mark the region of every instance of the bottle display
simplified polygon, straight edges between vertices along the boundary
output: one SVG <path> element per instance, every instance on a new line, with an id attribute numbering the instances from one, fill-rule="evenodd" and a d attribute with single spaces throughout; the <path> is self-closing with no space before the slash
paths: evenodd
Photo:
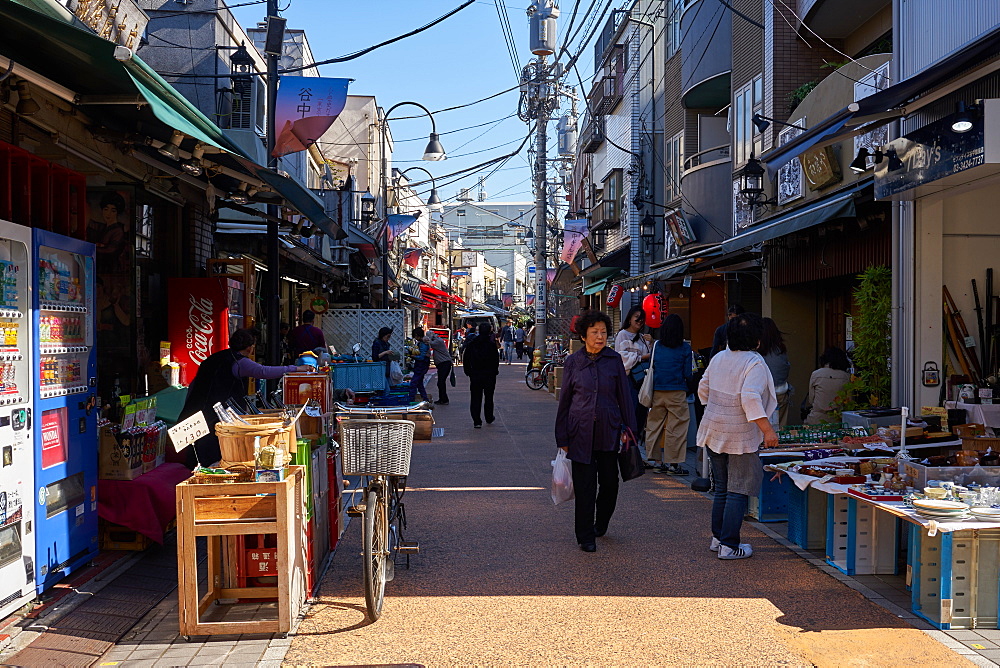
<path id="1" fill-rule="evenodd" d="M 0 307 L 9 308 L 18 308 L 18 283 L 20 272 L 20 265 L 10 261 L 0 260 Z"/>

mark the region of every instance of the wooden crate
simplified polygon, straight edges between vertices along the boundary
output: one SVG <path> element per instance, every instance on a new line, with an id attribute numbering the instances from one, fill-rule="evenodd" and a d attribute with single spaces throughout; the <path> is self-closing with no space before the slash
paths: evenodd
<path id="1" fill-rule="evenodd" d="M 152 542 L 148 537 L 132 529 L 100 519 L 99 521 L 100 549 L 105 550 L 136 551 L 142 551 L 148 548 Z"/>
<path id="2" fill-rule="evenodd" d="M 191 484 L 187 481 L 178 484 L 176 490 L 178 526 L 178 589 L 180 634 L 184 636 L 247 633 L 287 633 L 304 605 L 307 567 L 306 516 L 303 491 L 305 466 L 289 466 L 284 481 L 272 483 Z M 236 587 L 237 565 L 242 557 L 238 552 L 235 537 L 249 534 L 275 534 L 277 538 L 276 587 Z M 218 622 L 201 621 L 206 611 L 220 599 L 269 598 L 277 600 L 277 618 Z M 196 538 L 207 537 L 207 592 L 199 598 Z"/>

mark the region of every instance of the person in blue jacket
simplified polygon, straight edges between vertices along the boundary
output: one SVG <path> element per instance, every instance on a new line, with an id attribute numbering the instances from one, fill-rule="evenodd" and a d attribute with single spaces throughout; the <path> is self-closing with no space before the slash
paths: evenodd
<path id="1" fill-rule="evenodd" d="M 659 330 L 659 338 L 653 347 L 652 366 L 654 381 L 653 403 L 649 410 L 646 426 L 646 445 L 651 460 L 655 461 L 659 455 L 661 463 L 656 472 L 674 475 L 687 475 L 688 471 L 679 465 L 686 460 L 686 449 L 690 415 L 687 399 L 688 391 L 688 380 L 692 375 L 692 350 L 690 344 L 683 339 L 684 327 L 681 318 L 676 314 L 669 314 L 664 320 Z"/>
<path id="2" fill-rule="evenodd" d="M 589 310 L 579 317 L 575 326 L 575 332 L 585 346 L 569 356 L 565 361 L 555 427 L 556 445 L 565 451 L 572 464 L 572 476 L 575 494 L 575 534 L 581 549 L 586 552 L 596 552 L 596 538 L 605 535 L 616 506 L 619 483 L 618 450 L 623 428 L 627 426 L 634 432 L 636 428 L 634 404 L 628 378 L 620 355 L 605 345 L 613 324 L 605 313 Z"/>

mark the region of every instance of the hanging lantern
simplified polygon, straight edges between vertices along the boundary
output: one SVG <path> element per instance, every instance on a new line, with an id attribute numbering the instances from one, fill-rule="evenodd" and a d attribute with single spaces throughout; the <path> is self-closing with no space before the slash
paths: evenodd
<path id="1" fill-rule="evenodd" d="M 609 292 L 606 302 L 608 306 L 615 308 L 619 306 L 623 296 L 623 287 L 619 284 L 614 284 Z"/>
<path id="2" fill-rule="evenodd" d="M 645 322 L 648 327 L 653 328 L 659 328 L 662 323 L 663 309 L 661 294 L 652 294 L 645 297 L 642 304 L 642 307 L 645 314 Z"/>
<path id="3" fill-rule="evenodd" d="M 579 319 L 579 315 L 574 315 L 571 320 L 570 327 L 570 331 L 574 333 L 580 334 L 581 336 L 586 333 L 577 333 L 577 323 Z"/>

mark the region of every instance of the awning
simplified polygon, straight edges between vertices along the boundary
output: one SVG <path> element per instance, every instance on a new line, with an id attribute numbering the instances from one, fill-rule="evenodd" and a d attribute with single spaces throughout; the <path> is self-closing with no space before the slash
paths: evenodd
<path id="1" fill-rule="evenodd" d="M 225 160 L 238 170 L 243 170 L 271 186 L 285 202 L 333 237 L 340 239 L 346 237 L 339 225 L 328 217 L 320 200 L 301 184 L 255 163 L 206 116 L 137 56 L 121 62 L 113 56 L 117 45 L 80 26 L 79 22 L 51 11 L 41 12 L 28 6 L 36 4 L 27 1 L 0 0 L 0 24 L 4 36 L 0 43 L 0 54 L 70 90 L 76 96 L 72 103 L 101 108 L 102 119 L 110 127 L 134 131 L 135 121 L 150 118 L 140 107 L 145 102 L 154 119 L 167 127 L 224 152 L 212 158 Z M 132 100 L 136 104 L 121 104 Z"/>
<path id="2" fill-rule="evenodd" d="M 841 141 L 861 130 L 865 132 L 903 116 L 909 114 L 941 97 L 936 95 L 932 99 L 926 94 L 956 76 L 965 73 L 977 64 L 997 54 L 1000 49 L 1000 25 L 985 35 L 958 49 L 948 56 L 914 76 L 867 97 L 854 102 L 783 145 L 776 147 L 760 156 L 772 179 L 780 167 L 812 148 Z M 913 104 L 907 105 L 911 100 L 916 100 Z"/>
<path id="3" fill-rule="evenodd" d="M 460 298 L 442 290 L 426 284 L 420 284 L 420 292 L 425 298 L 432 299 L 445 303 L 461 305 L 465 305 L 465 301 Z"/>
<path id="4" fill-rule="evenodd" d="M 604 290 L 609 282 L 611 278 L 603 278 L 592 283 L 583 289 L 582 295 L 590 295 L 598 293 Z"/>
<path id="5" fill-rule="evenodd" d="M 835 219 L 852 217 L 856 216 L 855 201 L 855 194 L 860 190 L 871 185 L 871 178 L 860 182 L 828 199 L 820 200 L 810 205 L 798 208 L 739 235 L 723 241 L 721 245 L 723 252 L 727 253 L 745 248 Z"/>

